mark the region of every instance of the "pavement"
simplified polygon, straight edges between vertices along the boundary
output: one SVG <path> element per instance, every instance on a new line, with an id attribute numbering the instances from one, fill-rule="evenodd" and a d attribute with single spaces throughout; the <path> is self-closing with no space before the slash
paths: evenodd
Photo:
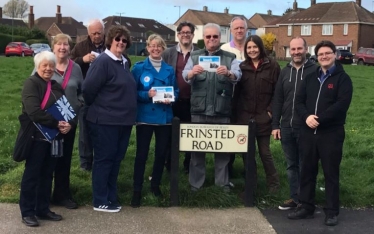
<path id="1" fill-rule="evenodd" d="M 51 234 L 63 233 L 114 234 L 118 233 L 175 234 L 181 233 L 186 234 L 233 234 L 250 233 L 269 234 L 304 234 L 335 233 L 339 234 L 374 233 L 374 209 L 368 209 L 355 210 L 342 208 L 339 217 L 339 224 L 333 228 L 324 225 L 324 214 L 322 210 L 317 208 L 314 219 L 300 220 L 287 220 L 287 214 L 291 211 L 283 211 L 276 209 L 259 210 L 255 208 L 211 209 L 188 208 L 174 207 L 167 208 L 149 207 L 132 208 L 125 205 L 119 213 L 109 213 L 93 211 L 92 207 L 85 206 L 75 210 L 70 210 L 60 207 L 51 207 L 51 210 L 63 216 L 63 220 L 58 222 L 40 220 L 40 227 L 26 227 L 21 221 L 19 205 L 2 203 L 0 207 L 0 234 Z"/>
<path id="2" fill-rule="evenodd" d="M 255 208 L 215 209 L 183 208 L 179 207 L 164 208 L 148 207 L 133 208 L 126 206 L 118 213 L 109 213 L 93 211 L 92 206 L 80 207 L 75 210 L 70 210 L 60 207 L 51 207 L 51 210 L 63 216 L 63 220 L 57 222 L 40 220 L 40 227 L 27 227 L 21 221 L 19 206 L 16 204 L 0 204 L 0 234 L 31 234 L 35 233 L 39 234 L 76 233 L 83 233 L 87 234 L 96 233 L 110 234 L 121 233 L 132 233 L 172 234 L 183 233 L 189 234 L 200 233 L 225 233 L 229 234 L 236 233 L 247 233 L 274 234 L 276 233 L 259 210 Z"/>

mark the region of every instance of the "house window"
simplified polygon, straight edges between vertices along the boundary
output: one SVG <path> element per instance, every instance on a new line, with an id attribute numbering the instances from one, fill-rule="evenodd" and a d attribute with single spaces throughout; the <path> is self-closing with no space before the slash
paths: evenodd
<path id="1" fill-rule="evenodd" d="M 292 36 L 292 25 L 289 25 L 288 27 L 287 36 Z"/>
<path id="2" fill-rule="evenodd" d="M 329 25 L 323 25 L 322 28 L 322 35 L 333 35 L 333 25 L 331 24 L 327 24 Z"/>
<path id="3" fill-rule="evenodd" d="M 313 26 L 309 25 L 302 25 L 301 28 L 301 35 L 311 35 L 311 27 Z"/>
<path id="4" fill-rule="evenodd" d="M 144 25 L 139 23 L 138 25 L 143 28 L 145 28 L 145 26 Z"/>
<path id="5" fill-rule="evenodd" d="M 160 28 L 156 25 L 154 25 L 155 28 Z"/>
<path id="6" fill-rule="evenodd" d="M 344 24 L 343 33 L 343 35 L 348 35 L 348 24 Z"/>
<path id="7" fill-rule="evenodd" d="M 125 23 L 129 26 L 132 26 L 131 23 L 127 22 Z"/>

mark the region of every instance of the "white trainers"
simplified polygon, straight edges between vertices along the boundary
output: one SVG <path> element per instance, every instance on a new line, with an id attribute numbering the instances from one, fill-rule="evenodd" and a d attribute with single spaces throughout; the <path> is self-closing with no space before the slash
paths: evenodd
<path id="1" fill-rule="evenodd" d="M 96 211 L 106 212 L 110 212 L 113 213 L 118 212 L 120 211 L 119 207 L 108 205 L 102 205 L 98 206 L 94 206 L 93 210 L 94 209 Z"/>

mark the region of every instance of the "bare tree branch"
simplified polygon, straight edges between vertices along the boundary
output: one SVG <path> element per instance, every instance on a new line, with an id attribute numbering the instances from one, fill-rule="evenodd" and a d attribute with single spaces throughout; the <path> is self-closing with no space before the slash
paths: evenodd
<path id="1" fill-rule="evenodd" d="M 29 7 L 29 5 L 27 1 L 23 0 L 10 0 L 4 5 L 3 10 L 3 14 L 10 17 L 15 18 L 21 18 L 25 17 L 27 11 Z"/>

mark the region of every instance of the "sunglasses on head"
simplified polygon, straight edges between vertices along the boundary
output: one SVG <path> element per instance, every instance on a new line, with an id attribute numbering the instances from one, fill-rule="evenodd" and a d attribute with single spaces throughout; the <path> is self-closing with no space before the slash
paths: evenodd
<path id="1" fill-rule="evenodd" d="M 218 39 L 219 35 L 206 35 L 205 38 L 207 39 L 211 39 L 213 36 L 214 39 Z"/>
<path id="2" fill-rule="evenodd" d="M 128 41 L 129 40 L 125 39 L 120 40 L 122 39 L 119 37 L 115 37 L 114 39 L 116 42 L 123 41 L 121 42 L 125 44 L 126 43 L 128 43 Z"/>

